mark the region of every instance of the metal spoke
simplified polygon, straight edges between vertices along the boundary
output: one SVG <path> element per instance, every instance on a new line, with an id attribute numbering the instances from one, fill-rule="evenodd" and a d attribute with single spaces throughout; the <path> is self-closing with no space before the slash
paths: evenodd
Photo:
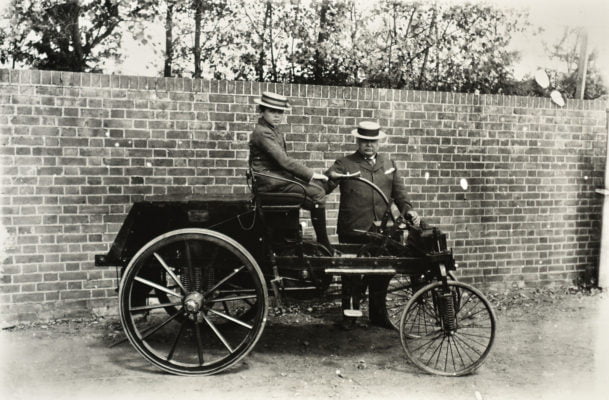
<path id="1" fill-rule="evenodd" d="M 450 336 L 448 336 L 447 339 L 447 346 L 445 360 L 444 366 L 444 370 L 447 370 L 448 362 L 448 358 L 450 347 Z"/>
<path id="2" fill-rule="evenodd" d="M 168 352 L 167 360 L 171 360 L 174 354 L 177 347 L 177 345 L 182 334 L 185 328 L 186 322 L 189 320 L 185 319 L 184 319 L 181 324 L 180 329 L 177 334 L 175 338 L 169 353 Z"/>
<path id="3" fill-rule="evenodd" d="M 182 302 L 176 302 L 172 303 L 169 303 L 157 304 L 141 306 L 132 307 L 128 310 L 131 312 L 136 311 L 141 311 L 155 309 L 169 307 L 177 306 L 181 306 Z"/>
<path id="4" fill-rule="evenodd" d="M 218 298 L 209 300 L 209 302 L 213 303 L 220 302 L 233 301 L 237 300 L 254 299 L 258 297 L 255 295 L 245 295 L 243 296 L 238 296 L 222 298 Z"/>
<path id="5" fill-rule="evenodd" d="M 412 308 L 409 311 L 406 315 L 405 325 L 409 325 L 413 327 L 417 327 L 419 328 L 418 332 L 420 332 L 421 323 L 419 321 L 423 320 L 420 316 L 421 312 L 422 312 L 419 306 L 417 306 L 415 312 L 411 312 Z"/>
<path id="6" fill-rule="evenodd" d="M 189 243 L 189 241 L 185 239 L 184 244 L 185 248 L 186 266 L 188 273 L 189 282 L 190 282 L 192 286 L 195 281 L 194 272 L 192 266 L 192 261 Z"/>
<path id="7" fill-rule="evenodd" d="M 437 334 L 439 332 L 436 332 L 436 335 L 427 339 L 425 336 L 428 336 L 432 334 L 430 334 L 416 338 L 417 341 L 425 340 L 425 342 L 416 348 L 411 351 L 415 352 L 425 346 L 430 347 L 433 342 L 438 339 L 441 335 Z M 422 352 L 425 353 L 425 352 L 426 351 Z"/>
<path id="8" fill-rule="evenodd" d="M 203 295 L 204 297 L 208 297 L 210 293 L 214 291 L 224 283 L 233 277 L 238 273 L 246 267 L 243 264 L 240 268 L 236 269 L 230 274 L 228 275 L 217 283 L 211 288 L 206 291 Z"/>
<path id="9" fill-rule="evenodd" d="M 416 338 L 412 338 L 415 339 L 419 339 L 432 338 L 429 340 L 434 340 L 438 338 L 442 335 L 443 331 L 441 329 L 437 328 L 437 329 L 431 331 L 427 331 L 423 334 L 416 335 Z"/>
<path id="10" fill-rule="evenodd" d="M 421 357 L 423 357 L 432 346 L 435 341 L 438 338 L 432 338 L 415 349 L 412 350 L 412 353 L 414 353 L 421 349 L 423 349 L 421 352 Z"/>
<path id="11" fill-rule="evenodd" d="M 199 365 L 203 365 L 204 361 L 203 360 L 203 355 L 202 346 L 203 346 L 200 329 L 199 324 L 197 321 L 193 321 L 195 326 L 195 332 L 197 344 L 197 354 L 198 352 Z"/>
<path id="12" fill-rule="evenodd" d="M 153 254 L 165 270 L 171 277 L 184 293 L 189 293 L 186 289 L 182 284 L 180 280 L 166 263 L 157 252 L 153 253 Z"/>
<path id="13" fill-rule="evenodd" d="M 144 340 L 151 335 L 166 325 L 174 319 L 179 315 L 182 313 L 178 312 L 168 318 L 160 324 L 153 328 L 148 328 L 143 331 L 146 332 L 142 337 L 141 335 L 141 340 Z"/>
<path id="14" fill-rule="evenodd" d="M 453 337 L 452 341 L 453 340 L 454 345 L 457 355 L 458 355 L 462 365 L 465 365 L 465 361 L 464 361 L 462 356 L 461 355 L 461 351 L 460 353 L 459 348 L 456 342 Z"/>
<path id="15" fill-rule="evenodd" d="M 453 337 L 453 340 L 457 349 L 460 347 L 465 355 L 469 358 L 470 362 L 475 362 L 475 359 L 471 357 L 471 356 L 465 347 L 456 340 L 456 337 Z"/>
<path id="16" fill-rule="evenodd" d="M 486 308 L 482 307 L 480 310 L 475 312 L 475 313 L 467 315 L 461 318 L 464 320 L 467 319 L 471 319 L 477 315 L 483 312 L 487 311 Z M 489 319 L 487 313 L 487 318 L 484 319 Z"/>
<path id="17" fill-rule="evenodd" d="M 481 343 L 470 337 L 468 340 L 469 340 L 469 342 L 473 343 L 481 347 L 485 347 L 486 346 L 482 343 Z M 459 338 L 464 341 L 465 341 L 465 338 Z M 463 335 L 461 334 L 463 333 L 459 332 L 460 335 Z M 469 335 L 467 336 L 471 336 L 473 335 Z"/>
<path id="18" fill-rule="evenodd" d="M 468 343 L 463 339 L 458 336 L 458 334 L 455 334 L 454 337 L 459 340 L 461 341 L 461 343 L 469 348 L 479 356 L 483 354 L 482 353 Z"/>
<path id="19" fill-rule="evenodd" d="M 459 314 L 460 311 L 464 309 L 466 304 L 471 300 L 472 300 L 474 296 L 470 293 L 467 299 L 464 304 L 459 304 L 459 308 L 456 312 L 456 315 Z"/>
<path id="20" fill-rule="evenodd" d="M 433 298 L 431 298 L 421 304 L 420 305 L 421 310 L 430 317 L 436 320 L 438 319 L 435 310 L 432 306 L 431 304 L 433 303 Z"/>
<path id="21" fill-rule="evenodd" d="M 457 367 L 455 363 L 455 356 L 453 352 L 453 347 L 451 344 L 451 337 L 449 337 L 448 340 L 448 347 L 450 350 L 451 359 L 453 368 L 453 370 L 457 371 Z M 447 368 L 445 365 L 445 369 Z"/>
<path id="22" fill-rule="evenodd" d="M 409 325 L 413 328 L 416 328 L 417 335 L 421 335 L 423 333 L 422 337 L 430 334 L 429 329 L 434 327 L 430 324 L 428 318 L 425 317 L 430 315 L 422 309 L 424 308 L 421 305 L 416 308 L 418 310 L 414 314 L 413 318 L 409 321 L 411 321 Z M 433 331 L 430 333 L 434 333 Z"/>
<path id="23" fill-rule="evenodd" d="M 429 365 L 429 364 L 436 354 L 436 353 L 439 349 L 441 347 L 436 347 L 436 348 L 433 352 L 431 356 L 425 364 Z M 443 343 L 444 339 L 444 337 L 442 337 L 442 341 L 441 344 Z"/>
<path id="24" fill-rule="evenodd" d="M 210 312 L 219 316 L 235 323 L 251 330 L 253 328 L 252 326 L 241 321 L 237 319 L 223 313 L 216 311 L 212 309 L 209 309 L 209 313 Z"/>
<path id="25" fill-rule="evenodd" d="M 444 343 L 445 343 L 446 337 L 445 335 L 442 339 L 442 340 L 438 349 L 438 353 L 436 357 L 436 360 L 434 365 L 437 369 L 438 362 L 440 362 L 440 359 Z"/>
<path id="26" fill-rule="evenodd" d="M 203 318 L 213 331 L 220 340 L 223 343 L 230 353 L 234 353 L 234 351 L 228 342 L 218 330 L 211 320 L 208 319 L 207 316 L 203 315 Z"/>
<path id="27" fill-rule="evenodd" d="M 463 329 L 471 328 L 478 329 L 486 329 L 484 330 L 491 328 L 488 326 L 460 326 L 459 329 L 459 334 L 464 335 L 477 337 L 486 338 L 490 338 L 490 336 L 486 335 L 477 335 L 474 333 L 467 332 L 463 332 Z"/>
<path id="28" fill-rule="evenodd" d="M 176 297 L 182 297 L 182 295 L 171 290 L 163 286 L 143 278 L 139 277 L 135 277 L 134 280 L 144 284 L 151 287 L 159 290 Z"/>

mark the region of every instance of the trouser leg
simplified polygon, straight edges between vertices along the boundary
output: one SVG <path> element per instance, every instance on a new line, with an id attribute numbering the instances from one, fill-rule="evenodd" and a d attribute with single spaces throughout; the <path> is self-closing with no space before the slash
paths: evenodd
<path id="1" fill-rule="evenodd" d="M 334 252 L 334 248 L 330 242 L 327 232 L 325 208 L 321 207 L 314 207 L 310 209 L 311 215 L 312 224 L 316 234 L 317 241 L 326 247 L 330 252 Z"/>
<path id="2" fill-rule="evenodd" d="M 360 275 L 344 275 L 341 277 L 342 295 L 342 306 L 343 310 L 348 309 L 359 310 L 360 308 L 361 297 L 362 287 L 362 279 Z"/>

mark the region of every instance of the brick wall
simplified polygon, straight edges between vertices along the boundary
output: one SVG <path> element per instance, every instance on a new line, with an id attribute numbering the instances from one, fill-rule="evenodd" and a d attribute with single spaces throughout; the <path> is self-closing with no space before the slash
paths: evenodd
<path id="1" fill-rule="evenodd" d="M 477 285 L 544 285 L 571 282 L 580 272 L 598 265 L 602 200 L 593 190 L 603 186 L 607 127 L 606 103 L 599 101 L 569 101 L 565 108 L 558 108 L 549 99 L 353 88 L 118 76 L 60 72 L 0 70 L 0 110 L 2 185 L 2 243 L 0 293 L 1 320 L 10 321 L 60 317 L 86 311 L 115 312 L 116 270 L 94 268 L 94 254 L 106 253 L 133 201 L 162 196 L 204 197 L 208 193 L 246 193 L 244 176 L 247 154 L 247 139 L 256 117 L 254 100 L 264 89 L 289 95 L 294 106 L 284 129 L 292 155 L 321 172 L 337 157 L 353 150 L 354 139 L 347 134 L 361 119 L 377 119 L 391 136 L 384 145 L 404 170 L 413 202 L 426 219 L 449 233 L 449 246 L 453 247 L 460 266 L 460 277 Z M 337 194 L 331 196 L 330 226 L 335 227 Z M 463 177 L 469 182 L 466 191 L 459 184 Z"/>

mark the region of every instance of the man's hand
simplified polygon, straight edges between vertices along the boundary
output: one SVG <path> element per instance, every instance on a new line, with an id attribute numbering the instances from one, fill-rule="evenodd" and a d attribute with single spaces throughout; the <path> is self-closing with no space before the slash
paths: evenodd
<path id="1" fill-rule="evenodd" d="M 315 180 L 328 181 L 328 177 L 326 175 L 319 173 L 314 173 L 311 179 L 311 180 Z"/>
<path id="2" fill-rule="evenodd" d="M 413 210 L 411 210 L 406 213 L 407 214 L 407 218 L 410 219 L 410 220 L 415 227 L 419 227 L 420 225 L 421 219 L 417 212 Z"/>

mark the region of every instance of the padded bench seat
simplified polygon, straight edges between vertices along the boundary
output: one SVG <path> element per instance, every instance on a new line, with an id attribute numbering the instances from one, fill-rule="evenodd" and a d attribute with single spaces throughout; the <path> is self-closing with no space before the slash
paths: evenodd
<path id="1" fill-rule="evenodd" d="M 262 207 L 282 207 L 293 208 L 300 207 L 304 200 L 303 194 L 293 193 L 269 192 L 256 193 L 256 197 Z"/>

